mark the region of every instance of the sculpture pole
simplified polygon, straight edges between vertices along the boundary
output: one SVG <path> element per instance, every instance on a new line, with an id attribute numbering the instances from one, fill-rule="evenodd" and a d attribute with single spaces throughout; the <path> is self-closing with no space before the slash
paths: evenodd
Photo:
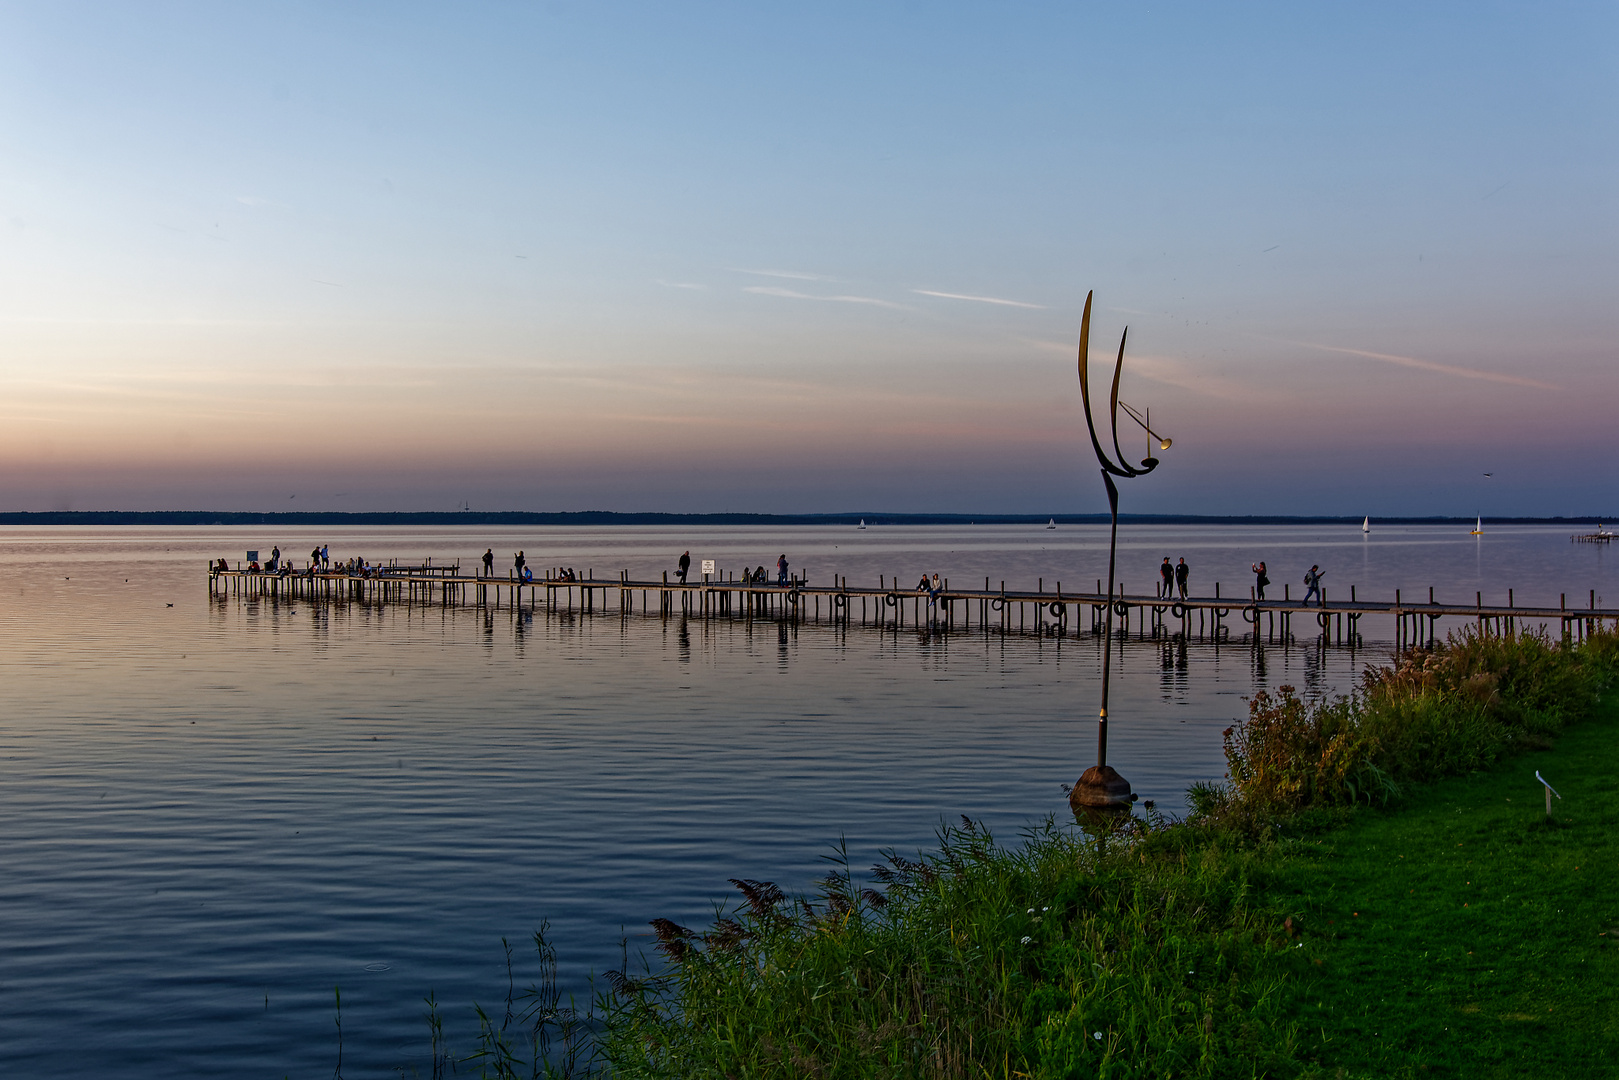
<path id="1" fill-rule="evenodd" d="M 1137 467 L 1128 463 L 1119 445 L 1117 419 L 1121 404 L 1127 415 L 1146 431 L 1149 437 L 1159 439 L 1161 449 L 1169 449 L 1172 440 L 1158 437 L 1132 407 L 1119 401 L 1118 394 L 1128 329 L 1122 335 L 1112 381 L 1108 418 L 1113 452 L 1112 458 L 1104 450 L 1096 432 L 1088 386 L 1088 336 L 1093 293 L 1088 293 L 1082 320 L 1078 358 L 1078 372 L 1087 427 L 1108 495 L 1110 508 L 1109 566 L 1104 621 L 1104 650 L 1098 732 L 1098 755 L 1096 765 L 1086 770 L 1070 792 L 1070 806 L 1076 814 L 1127 813 L 1135 799 L 1128 782 L 1106 763 L 1112 627 L 1114 600 L 1118 514 L 1118 491 L 1113 477 L 1129 478 L 1150 473 L 1160 462 L 1149 454 Z"/>

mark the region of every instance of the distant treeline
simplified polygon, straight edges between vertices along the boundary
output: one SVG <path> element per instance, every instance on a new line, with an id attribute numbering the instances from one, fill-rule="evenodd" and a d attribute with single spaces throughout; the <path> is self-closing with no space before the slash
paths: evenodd
<path id="1" fill-rule="evenodd" d="M 223 526 L 275 524 L 320 526 L 505 525 L 577 526 L 722 525 L 887 525 L 1038 524 L 1097 524 L 1109 521 L 1105 514 L 900 514 L 875 512 L 824 514 L 711 513 L 707 514 L 633 513 L 602 511 L 550 512 L 269 512 L 175 511 L 58 511 L 0 513 L 0 525 L 101 526 L 114 525 Z M 1237 525 L 1359 525 L 1362 516 L 1216 515 L 1122 514 L 1121 522 L 1138 524 Z M 1615 519 L 1619 514 L 1570 517 L 1491 517 L 1489 524 L 1579 525 Z M 1435 525 L 1473 524 L 1473 517 L 1378 517 L 1377 524 Z"/>

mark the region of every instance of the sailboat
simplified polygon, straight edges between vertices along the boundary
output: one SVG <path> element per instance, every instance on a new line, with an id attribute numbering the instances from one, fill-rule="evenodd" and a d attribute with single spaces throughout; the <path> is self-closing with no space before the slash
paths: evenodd
<path id="1" fill-rule="evenodd" d="M 1475 528 L 1469 535 L 1482 535 L 1482 530 L 1481 517 L 1477 517 Z"/>
<path id="2" fill-rule="evenodd" d="M 1363 521 L 1362 530 L 1363 534 L 1369 534 L 1369 515 Z"/>
<path id="3" fill-rule="evenodd" d="M 861 519 L 859 524 L 857 528 L 859 530 L 865 530 L 867 527 L 863 519 Z"/>
<path id="4" fill-rule="evenodd" d="M 1055 530 L 1057 527 L 1055 523 L 1054 518 L 1050 519 L 1046 528 L 1049 530 Z"/>

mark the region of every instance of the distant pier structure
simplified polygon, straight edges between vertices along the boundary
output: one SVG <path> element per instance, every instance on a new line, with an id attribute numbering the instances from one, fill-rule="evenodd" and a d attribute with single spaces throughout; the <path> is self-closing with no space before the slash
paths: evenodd
<path id="1" fill-rule="evenodd" d="M 1472 605 L 1438 599 L 1432 587 L 1423 598 L 1360 599 L 1353 585 L 1346 597 L 1323 590 L 1320 605 L 1293 600 L 1286 584 L 1281 600 L 1224 595 L 1218 582 L 1213 595 L 1183 599 L 1131 593 L 1121 584 L 1110 598 L 1097 580 L 1095 590 L 1065 589 L 1059 581 L 1048 591 L 1042 578 L 1035 589 L 1010 589 L 987 578 L 964 587 L 944 579 L 938 591 L 902 587 L 887 575 L 861 586 L 838 574 L 818 585 L 796 575 L 783 584 L 718 572 L 689 582 L 633 579 L 626 569 L 610 577 L 570 577 L 555 569 L 530 577 L 465 572 L 459 563 L 399 561 L 356 571 L 283 563 L 276 570 L 230 567 L 222 560 L 207 567 L 210 596 L 369 605 L 399 604 L 574 612 L 595 615 L 821 622 L 898 629 L 908 626 L 942 633 L 970 632 L 1070 637 L 1102 634 L 1109 618 L 1123 637 L 1226 643 L 1236 640 L 1285 643 L 1298 640 L 1295 630 L 1326 645 L 1360 646 L 1360 620 L 1369 615 L 1394 617 L 1396 643 L 1400 648 L 1434 643 L 1440 618 L 1474 623 L 1482 633 L 1502 633 L 1521 627 L 1558 624 L 1564 636 L 1580 639 L 1602 625 L 1619 626 L 1619 609 L 1598 609 L 1593 589 L 1586 608 L 1569 607 L 1565 593 L 1558 607 L 1516 605 L 1511 588 L 1505 604 L 1485 604 L 1480 592 Z"/>

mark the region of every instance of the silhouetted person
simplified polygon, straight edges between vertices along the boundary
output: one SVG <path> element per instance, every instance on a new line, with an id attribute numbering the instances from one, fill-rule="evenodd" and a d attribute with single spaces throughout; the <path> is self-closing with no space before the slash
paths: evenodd
<path id="1" fill-rule="evenodd" d="M 1182 556 L 1173 570 L 1181 601 L 1187 599 L 1188 590 L 1189 568 Z"/>
<path id="2" fill-rule="evenodd" d="M 1251 568 L 1256 577 L 1255 587 L 1256 591 L 1256 600 L 1265 600 L 1265 589 L 1270 582 L 1267 572 L 1265 561 L 1254 564 Z"/>
<path id="3" fill-rule="evenodd" d="M 691 561 L 690 553 L 688 549 L 680 556 L 678 561 L 677 576 L 682 584 L 686 583 Z"/>
<path id="4" fill-rule="evenodd" d="M 1313 565 L 1303 578 L 1307 588 L 1303 603 L 1307 606 L 1310 598 L 1313 594 L 1317 599 L 1318 606 L 1322 605 L 1320 593 L 1320 579 L 1323 573 L 1317 565 Z"/>
<path id="5" fill-rule="evenodd" d="M 778 573 L 778 584 L 783 586 L 787 585 L 789 576 L 788 569 L 789 565 L 784 553 L 779 556 L 777 565 Z"/>
<path id="6" fill-rule="evenodd" d="M 492 548 L 487 550 L 481 558 L 484 569 L 484 577 L 492 576 L 492 568 L 494 559 Z"/>
<path id="7" fill-rule="evenodd" d="M 526 563 L 525 553 L 521 550 L 514 555 L 514 566 L 515 576 L 520 579 L 523 577 L 523 573 Z"/>
<path id="8" fill-rule="evenodd" d="M 1165 556 L 1160 567 L 1161 583 L 1158 595 L 1163 598 L 1172 595 L 1175 572 L 1170 557 Z"/>

